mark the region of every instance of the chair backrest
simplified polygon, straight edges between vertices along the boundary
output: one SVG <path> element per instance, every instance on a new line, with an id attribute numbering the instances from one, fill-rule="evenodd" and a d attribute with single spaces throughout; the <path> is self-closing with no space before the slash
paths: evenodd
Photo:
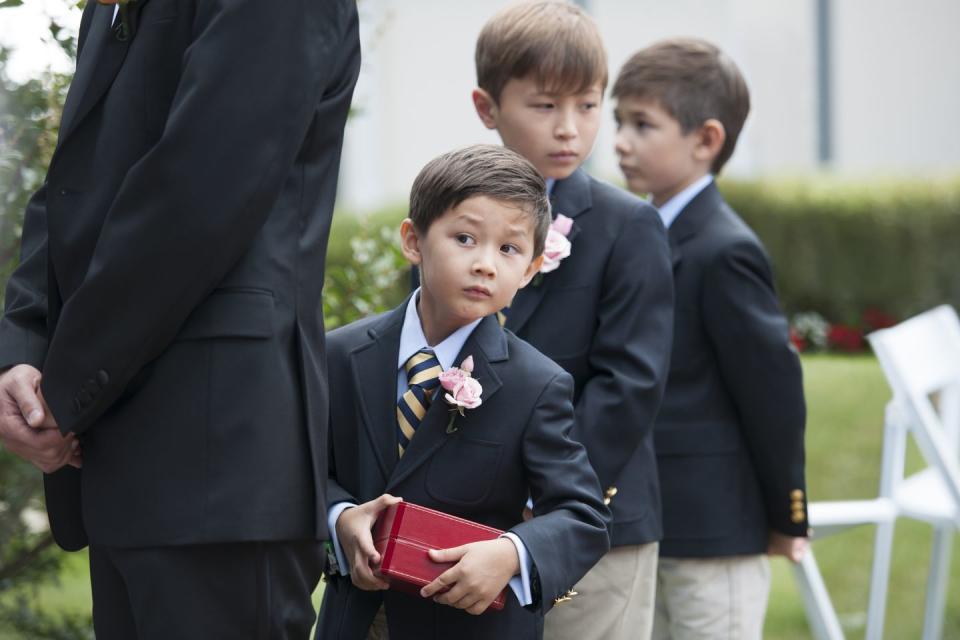
<path id="1" fill-rule="evenodd" d="M 938 467 L 956 500 L 960 504 L 960 405 L 960 320 L 952 307 L 943 305 L 918 315 L 895 326 L 872 333 L 868 337 L 894 394 L 893 401 L 909 414 L 912 430 L 922 453 L 930 466 Z"/>

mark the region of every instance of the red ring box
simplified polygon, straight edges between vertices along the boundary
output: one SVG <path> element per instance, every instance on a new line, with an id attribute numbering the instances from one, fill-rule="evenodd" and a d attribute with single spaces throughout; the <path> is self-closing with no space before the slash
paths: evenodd
<path id="1" fill-rule="evenodd" d="M 474 542 L 496 539 L 504 533 L 500 530 L 407 502 L 400 502 L 389 507 L 381 513 L 373 529 L 374 544 L 381 557 L 380 567 L 377 573 L 389 582 L 392 589 L 421 597 L 419 593 L 422 588 L 456 563 L 436 563 L 429 558 L 428 550 L 450 548 Z M 505 604 L 506 588 L 493 600 L 488 609 L 502 610 Z"/>

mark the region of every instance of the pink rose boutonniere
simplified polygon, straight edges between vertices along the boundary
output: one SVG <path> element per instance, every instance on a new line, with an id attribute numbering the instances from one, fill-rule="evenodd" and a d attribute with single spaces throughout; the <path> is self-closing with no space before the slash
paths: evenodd
<path id="1" fill-rule="evenodd" d="M 482 403 L 481 395 L 483 390 L 481 384 L 472 375 L 474 364 L 472 356 L 467 356 L 459 367 L 452 367 L 440 374 L 440 384 L 445 391 L 444 398 L 451 407 L 451 412 L 457 412 L 461 417 L 465 415 L 464 410 L 478 408 Z M 455 413 L 451 418 L 447 428 L 447 433 L 452 433 L 457 430 L 454 426 Z"/>
<path id="2" fill-rule="evenodd" d="M 563 214 L 559 214 L 551 224 L 546 238 L 543 255 L 543 262 L 539 271 L 542 274 L 552 272 L 560 266 L 561 261 L 570 255 L 572 246 L 570 241 L 567 237 L 571 231 L 573 220 Z"/>

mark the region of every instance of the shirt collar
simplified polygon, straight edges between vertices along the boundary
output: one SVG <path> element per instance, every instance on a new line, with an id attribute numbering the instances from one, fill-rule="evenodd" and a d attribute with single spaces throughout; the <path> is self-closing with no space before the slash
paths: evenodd
<path id="1" fill-rule="evenodd" d="M 399 371 L 410 357 L 424 347 L 429 347 L 433 350 L 444 371 L 455 365 L 455 359 L 460 352 L 467 339 L 482 319 L 478 319 L 456 330 L 437 345 L 428 345 L 417 309 L 417 301 L 419 297 L 419 287 L 410 297 L 407 305 L 401 333 L 397 367 Z"/>
<path id="2" fill-rule="evenodd" d="M 676 195 L 663 204 L 658 210 L 665 227 L 669 228 L 686 206 L 705 188 L 714 180 L 712 174 L 706 174 L 699 179 L 688 186 Z"/>
<path id="3" fill-rule="evenodd" d="M 553 178 L 546 178 L 546 191 L 548 196 L 552 195 L 552 191 L 557 180 Z"/>

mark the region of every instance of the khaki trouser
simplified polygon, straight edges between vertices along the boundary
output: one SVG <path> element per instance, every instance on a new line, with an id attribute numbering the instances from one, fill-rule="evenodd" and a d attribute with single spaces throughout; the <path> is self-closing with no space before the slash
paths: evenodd
<path id="1" fill-rule="evenodd" d="M 762 638 L 763 625 L 770 588 L 770 572 L 768 558 L 764 555 L 698 559 L 660 558 L 658 573 L 653 640 L 758 640 Z"/>
<path id="2" fill-rule="evenodd" d="M 649 638 L 652 626 L 659 543 L 617 547 L 608 552 L 583 578 L 574 588 L 578 595 L 552 609 L 545 617 L 545 640 L 632 640 Z"/>

